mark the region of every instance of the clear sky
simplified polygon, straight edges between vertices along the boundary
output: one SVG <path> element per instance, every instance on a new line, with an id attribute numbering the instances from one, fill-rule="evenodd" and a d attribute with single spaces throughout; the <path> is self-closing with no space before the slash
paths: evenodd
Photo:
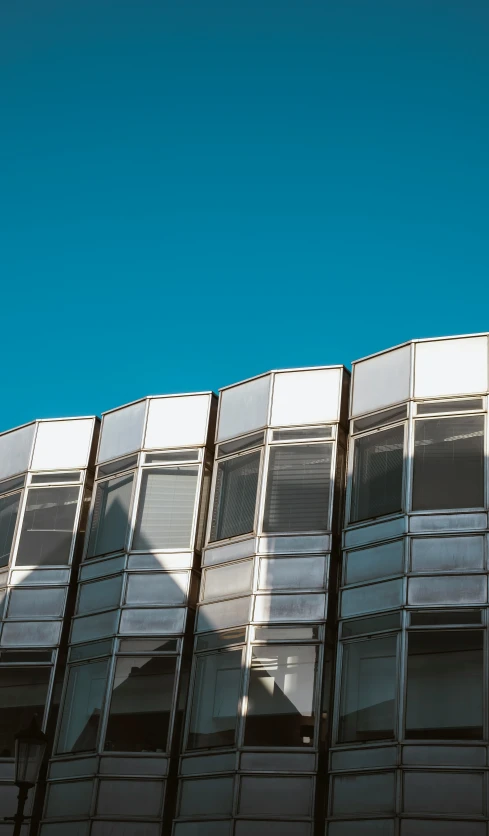
<path id="1" fill-rule="evenodd" d="M 40 417 L 98 413 L 146 394 L 213 389 L 273 368 L 348 362 L 410 338 L 489 330 L 489 3 L 485 0 L 39 0 L 0 0 L 0 255 L 2 344 L 0 430 Z"/>

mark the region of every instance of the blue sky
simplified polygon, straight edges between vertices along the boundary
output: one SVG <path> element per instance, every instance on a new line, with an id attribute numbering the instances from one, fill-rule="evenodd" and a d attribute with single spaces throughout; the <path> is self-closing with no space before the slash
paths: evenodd
<path id="1" fill-rule="evenodd" d="M 489 4 L 484 0 L 104 0 L 3 0 L 0 4 L 0 248 L 2 347 L 0 430 L 40 417 L 98 413 L 146 394 L 213 389 L 272 368 L 346 362 L 410 338 L 488 330 L 489 75 Z"/>

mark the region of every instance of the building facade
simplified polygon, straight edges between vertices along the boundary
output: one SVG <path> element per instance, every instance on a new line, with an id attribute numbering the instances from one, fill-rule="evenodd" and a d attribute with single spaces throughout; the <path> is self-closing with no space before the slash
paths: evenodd
<path id="1" fill-rule="evenodd" d="M 37 422 L 0 435 L 0 816 L 15 813 L 16 789 L 13 783 L 13 734 L 36 713 L 49 738 L 48 754 L 39 785 L 31 794 L 24 836 L 329 836 L 488 836 L 488 519 L 487 416 L 489 335 L 413 341 L 352 363 L 352 375 L 342 366 L 274 371 L 212 393 L 149 397 L 95 417 Z M 9 836 L 13 825 L 0 822 L 0 836 Z"/>

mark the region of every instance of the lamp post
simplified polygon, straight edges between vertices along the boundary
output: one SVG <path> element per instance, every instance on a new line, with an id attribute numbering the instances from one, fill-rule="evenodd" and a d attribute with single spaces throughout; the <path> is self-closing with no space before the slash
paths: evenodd
<path id="1" fill-rule="evenodd" d="M 38 724 L 37 715 L 34 715 L 30 724 L 15 735 L 15 783 L 19 789 L 16 815 L 8 820 L 14 821 L 13 836 L 21 836 L 21 827 L 25 819 L 24 810 L 29 790 L 37 783 L 46 747 L 47 738 Z"/>

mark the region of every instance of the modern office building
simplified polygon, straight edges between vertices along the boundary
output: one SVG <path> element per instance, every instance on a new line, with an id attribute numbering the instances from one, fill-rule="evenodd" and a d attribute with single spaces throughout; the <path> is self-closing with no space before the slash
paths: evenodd
<path id="1" fill-rule="evenodd" d="M 146 398 L 92 418 L 39 421 L 0 435 L 0 596 L 3 608 L 0 639 L 0 818 L 15 813 L 16 789 L 13 783 L 13 735 L 35 712 L 50 739 L 45 767 L 28 807 L 33 819 L 23 827 L 28 836 L 489 836 L 488 793 L 488 518 L 487 417 L 489 335 L 412 341 L 353 363 L 352 375 L 341 365 L 276 371 L 221 389 L 219 399 L 210 392 Z M 11 836 L 12 824 L 0 822 L 0 836 Z"/>

